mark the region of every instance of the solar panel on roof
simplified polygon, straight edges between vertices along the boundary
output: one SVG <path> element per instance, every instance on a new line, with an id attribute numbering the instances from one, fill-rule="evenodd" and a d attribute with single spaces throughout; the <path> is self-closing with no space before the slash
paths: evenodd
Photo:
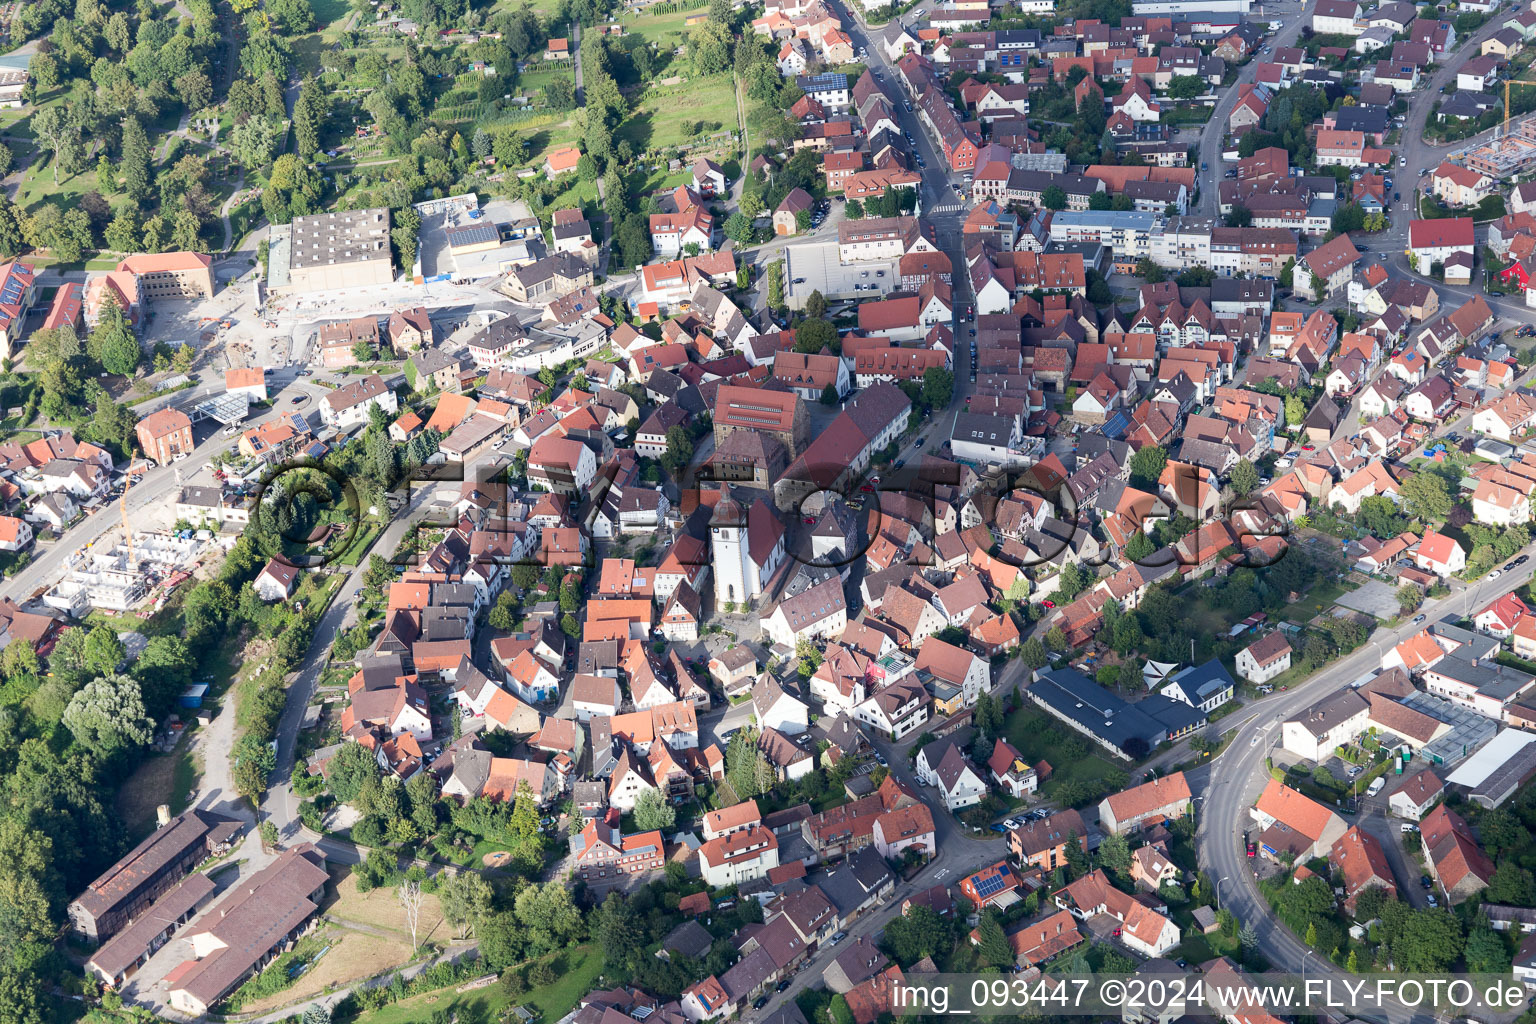
<path id="1" fill-rule="evenodd" d="M 979 881 L 976 887 L 978 894 L 985 897 L 994 894 L 1003 888 L 1004 881 L 1000 874 L 995 874 L 990 877 Z"/>

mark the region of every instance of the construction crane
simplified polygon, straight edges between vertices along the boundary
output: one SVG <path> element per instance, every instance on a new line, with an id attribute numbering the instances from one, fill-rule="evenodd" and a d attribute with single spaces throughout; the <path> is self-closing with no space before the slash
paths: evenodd
<path id="1" fill-rule="evenodd" d="M 123 491 L 120 501 L 120 510 L 128 556 L 127 564 L 131 572 L 133 564 L 132 532 L 130 527 L 126 503 L 127 496 L 133 482 L 134 474 L 135 460 L 130 456 L 130 462 L 125 474 L 125 482 Z"/>
<path id="2" fill-rule="evenodd" d="M 1536 85 L 1536 81 L 1518 80 L 1506 80 L 1504 84 L 1504 109 L 1503 130 L 1500 134 L 1507 133 L 1511 116 L 1510 95 L 1510 87 L 1516 85 Z"/>

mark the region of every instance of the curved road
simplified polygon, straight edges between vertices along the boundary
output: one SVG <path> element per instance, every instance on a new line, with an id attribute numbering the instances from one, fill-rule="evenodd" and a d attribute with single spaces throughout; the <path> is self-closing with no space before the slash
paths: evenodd
<path id="1" fill-rule="evenodd" d="M 1259 947 L 1276 969 L 1297 974 L 1345 976 L 1343 971 L 1306 946 L 1274 916 L 1259 890 L 1241 838 L 1250 810 L 1268 780 L 1263 761 L 1280 741 L 1280 724 L 1314 702 L 1380 666 L 1381 652 L 1421 629 L 1410 623 L 1394 628 L 1380 628 L 1363 647 L 1343 659 L 1329 665 L 1293 689 L 1249 705 L 1250 712 L 1230 744 L 1203 775 L 1204 791 L 1196 796 L 1199 820 L 1196 840 L 1200 863 L 1218 882 L 1219 903 L 1256 931 Z M 1529 563 L 1492 581 L 1486 578 L 1442 599 L 1425 603 L 1422 611 L 1429 621 L 1462 616 L 1531 579 L 1536 563 Z M 1433 1016 L 1403 1012 L 1357 1015 L 1394 1021 L 1428 1024 Z M 1412 885 L 1413 879 L 1399 879 L 1400 883 Z"/>

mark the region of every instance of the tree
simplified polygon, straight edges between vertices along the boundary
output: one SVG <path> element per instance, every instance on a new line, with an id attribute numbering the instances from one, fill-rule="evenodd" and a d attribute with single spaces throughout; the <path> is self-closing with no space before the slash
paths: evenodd
<path id="1" fill-rule="evenodd" d="M 1167 452 L 1162 446 L 1146 445 L 1135 452 L 1131 457 L 1130 466 L 1131 484 L 1138 488 L 1156 493 L 1159 481 L 1167 462 Z"/>
<path id="2" fill-rule="evenodd" d="M 992 966 L 1011 966 L 1014 961 L 1013 951 L 998 917 L 993 913 L 987 913 L 983 917 L 979 927 L 979 951 L 982 962 Z"/>
<path id="3" fill-rule="evenodd" d="M 862 201 L 857 199 L 853 199 L 845 201 L 845 218 L 851 220 L 856 220 L 863 219 L 865 215 L 865 207 Z"/>
<path id="4" fill-rule="evenodd" d="M 1146 283 L 1155 284 L 1162 283 L 1167 277 L 1162 267 L 1154 262 L 1148 257 L 1142 257 L 1138 262 L 1135 269 L 1136 275 L 1141 277 Z"/>
<path id="5" fill-rule="evenodd" d="M 1230 481 L 1234 492 L 1240 495 L 1247 495 L 1258 488 L 1260 479 L 1257 469 L 1250 460 L 1242 458 L 1233 467 L 1230 474 Z"/>
<path id="6" fill-rule="evenodd" d="M 466 936 L 486 918 L 491 909 L 494 899 L 494 891 L 489 883 L 479 873 L 472 871 L 460 871 L 441 882 L 438 887 L 440 905 L 445 919 L 461 938 Z"/>
<path id="7" fill-rule="evenodd" d="M 690 463 L 694 454 L 695 447 L 686 427 L 679 424 L 669 428 L 666 435 L 667 449 L 662 458 L 663 463 L 674 472 Z"/>
<path id="8" fill-rule="evenodd" d="M 185 109 L 194 113 L 207 107 L 212 97 L 212 84 L 207 74 L 200 69 L 196 69 L 179 76 L 175 81 L 176 93 L 180 98 Z"/>
<path id="9" fill-rule="evenodd" d="M 669 805 L 660 790 L 652 788 L 642 792 L 636 802 L 633 812 L 634 826 L 643 831 L 650 831 L 670 829 L 676 824 L 676 810 Z"/>
<path id="10" fill-rule="evenodd" d="M 515 910 L 518 921 L 525 931 L 529 949 L 535 956 L 555 950 L 580 940 L 585 930 L 581 913 L 573 900 L 571 890 L 560 880 L 524 887 L 515 898 Z"/>
<path id="11" fill-rule="evenodd" d="M 88 674 L 99 676 L 109 675 L 115 672 L 126 656 L 126 649 L 113 630 L 105 625 L 92 628 L 87 634 L 83 654 L 83 666 Z"/>
<path id="12" fill-rule="evenodd" d="M 820 396 L 820 403 L 829 407 L 834 407 L 838 405 L 840 400 L 840 395 L 835 385 L 829 382 L 824 387 Z"/>
<path id="13" fill-rule="evenodd" d="M 1286 395 L 1284 402 L 1286 422 L 1290 425 L 1299 428 L 1306 416 L 1306 409 L 1304 401 L 1299 395 L 1293 393 Z"/>
<path id="14" fill-rule="evenodd" d="M 147 744 L 153 736 L 154 723 L 145 710 L 139 683 L 131 677 L 115 674 L 100 677 L 87 684 L 71 698 L 61 720 L 77 741 L 103 758 L 109 758 L 132 747 Z"/>
<path id="15" fill-rule="evenodd" d="M 121 150 L 119 161 L 124 181 L 124 191 L 133 204 L 140 204 L 149 194 L 151 189 L 150 144 L 145 130 L 137 117 L 131 115 L 123 120 Z"/>
<path id="16" fill-rule="evenodd" d="M 11 257 L 20 252 L 25 242 L 20 216 L 14 204 L 8 196 L 0 191 L 0 255 Z"/>
<path id="17" fill-rule="evenodd" d="M 905 913 L 892 918 L 886 925 L 884 933 L 885 944 L 898 965 L 908 966 L 926 957 L 949 952 L 950 926 L 926 906 L 914 906 Z"/>
<path id="18" fill-rule="evenodd" d="M 1098 852 L 1099 862 L 1106 868 L 1121 873 L 1129 872 L 1131 863 L 1131 852 L 1124 836 L 1120 834 L 1110 834 L 1101 842 Z"/>
<path id="19" fill-rule="evenodd" d="M 1044 645 L 1049 651 L 1058 652 L 1066 651 L 1068 645 L 1065 633 L 1060 626 L 1055 626 L 1047 632 L 1044 638 Z"/>
<path id="20" fill-rule="evenodd" d="M 411 934 L 413 951 L 413 955 L 418 947 L 418 932 L 420 912 L 424 897 L 418 881 L 408 878 L 400 883 L 396 891 L 396 897 L 404 912 L 405 919 Z"/>
<path id="21" fill-rule="evenodd" d="M 625 971 L 636 953 L 642 949 L 641 941 L 643 934 L 640 924 L 625 898 L 620 893 L 611 891 L 597 910 L 595 933 L 599 945 L 603 951 L 604 965 L 611 971 Z"/>
<path id="22" fill-rule="evenodd" d="M 376 756 L 360 744 L 344 743 L 333 757 L 329 765 L 328 780 L 329 789 L 339 802 L 353 803 L 368 783 L 377 781 L 380 771 Z"/>
<path id="23" fill-rule="evenodd" d="M 140 229 L 136 206 L 130 203 L 124 205 L 115 215 L 105 231 L 105 241 L 108 248 L 120 253 L 129 253 L 137 251 L 139 247 Z"/>
<path id="24" fill-rule="evenodd" d="M 1064 190 L 1058 186 L 1052 185 L 1045 188 L 1041 194 L 1041 205 L 1045 208 L 1058 211 L 1066 208 L 1068 204 L 1068 198 Z"/>
<path id="25" fill-rule="evenodd" d="M 1129 539 L 1125 548 L 1125 556 L 1134 563 L 1142 564 L 1155 553 L 1156 548 L 1150 537 L 1143 531 L 1138 529 Z M 1134 623 L 1134 619 L 1126 620 Z"/>
<path id="26" fill-rule="evenodd" d="M 1293 257 L 1288 259 L 1281 272 L 1278 279 L 1280 286 L 1286 288 L 1292 288 L 1296 258 Z"/>
<path id="27" fill-rule="evenodd" d="M 824 319 L 827 315 L 829 306 L 827 300 L 819 289 L 815 289 L 807 298 L 802 311 L 805 317 L 809 319 Z"/>
<path id="28" fill-rule="evenodd" d="M 1021 645 L 1021 659 L 1032 669 L 1037 670 L 1044 667 L 1048 660 L 1048 653 L 1039 638 L 1031 637 Z"/>
<path id="29" fill-rule="evenodd" d="M 753 237 L 753 229 L 751 221 L 739 210 L 727 218 L 724 227 L 724 233 L 730 239 L 740 245 L 744 245 L 750 243 Z"/>
<path id="30" fill-rule="evenodd" d="M 953 399 L 954 385 L 954 376 L 952 372 L 941 367 L 931 367 L 923 372 L 922 401 L 931 410 L 945 409 Z"/>
<path id="31" fill-rule="evenodd" d="M 1404 511 L 1423 522 L 1433 524 L 1443 523 L 1450 514 L 1453 501 L 1443 478 L 1433 472 L 1419 472 L 1407 478 L 1398 489 Z"/>
<path id="32" fill-rule="evenodd" d="M 806 353 L 818 353 L 828 348 L 836 353 L 839 347 L 836 328 L 826 319 L 808 319 L 800 323 L 796 330 L 795 351 Z"/>
<path id="33" fill-rule="evenodd" d="M 1173 78 L 1169 87 L 1169 94 L 1176 99 L 1190 99 L 1202 95 L 1206 87 L 1198 76 L 1188 75 L 1180 75 Z"/>
<path id="34" fill-rule="evenodd" d="M 151 638 L 134 666 L 134 671 L 145 688 L 148 703 L 154 706 L 163 704 L 191 683 L 196 661 L 185 641 L 178 636 L 163 635 Z"/>
<path id="35" fill-rule="evenodd" d="M 54 154 L 53 167 L 53 180 L 57 184 L 60 165 L 77 144 L 79 129 L 63 106 L 43 106 L 32 116 L 30 125 L 34 136 Z"/>
<path id="36" fill-rule="evenodd" d="M 93 238 L 89 215 L 78 207 L 66 210 L 51 201 L 39 206 L 22 224 L 22 235 L 27 243 L 36 248 L 48 249 L 61 262 L 75 262 L 92 246 Z"/>

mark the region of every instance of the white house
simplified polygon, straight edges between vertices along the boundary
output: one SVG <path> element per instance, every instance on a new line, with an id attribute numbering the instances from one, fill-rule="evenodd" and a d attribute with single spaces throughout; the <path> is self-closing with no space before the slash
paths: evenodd
<path id="1" fill-rule="evenodd" d="M 321 417 L 324 424 L 340 430 L 367 424 L 370 420 L 370 409 L 376 405 L 391 417 L 397 412 L 398 404 L 394 393 L 388 388 L 380 375 L 372 374 L 341 387 L 324 396 L 321 403 Z"/>
<path id="2" fill-rule="evenodd" d="M 1235 660 L 1235 666 L 1239 675 L 1253 684 L 1262 684 L 1288 670 L 1291 665 L 1292 649 L 1282 632 L 1274 631 L 1239 652 Z"/>
<path id="3" fill-rule="evenodd" d="M 792 648 L 799 639 L 831 638 L 840 635 L 848 623 L 848 618 L 841 577 L 834 575 L 828 579 L 780 602 L 762 623 L 763 631 L 776 642 Z"/>
<path id="4" fill-rule="evenodd" d="M 809 724 L 809 706 L 783 689 L 774 677 L 766 673 L 759 678 L 752 691 L 753 710 L 759 727 L 774 729 L 786 735 L 798 735 L 807 731 Z"/>
<path id="5" fill-rule="evenodd" d="M 918 755 L 916 775 L 920 782 L 938 788 L 948 809 L 953 812 L 980 802 L 988 789 L 986 780 L 965 755 L 959 744 L 949 740 L 941 740 L 924 746 Z"/>
<path id="6" fill-rule="evenodd" d="M 1463 570 L 1466 565 L 1466 554 L 1459 544 L 1449 536 L 1433 531 L 1426 531 L 1417 550 L 1414 554 L 1414 563 L 1418 568 L 1434 573 L 1442 578 L 1450 576 Z"/>
<path id="7" fill-rule="evenodd" d="M 577 673 L 573 678 L 571 686 L 571 698 L 578 720 L 588 722 L 595 716 L 612 716 L 617 714 L 623 702 L 622 692 L 616 678 Z"/>
<path id="8" fill-rule="evenodd" d="M 1235 684 L 1219 661 L 1214 659 L 1202 665 L 1188 667 L 1169 678 L 1161 691 L 1162 695 L 1209 713 L 1232 699 Z"/>
<path id="9" fill-rule="evenodd" d="M 576 495 L 585 494 L 596 476 L 597 466 L 596 458 L 590 448 L 573 438 L 556 436 L 551 432 L 540 436 L 530 449 L 527 464 L 527 478 L 531 486 L 552 492 Z"/>
<path id="10" fill-rule="evenodd" d="M 18 552 L 24 550 L 32 544 L 34 537 L 31 527 L 22 519 L 11 516 L 0 516 L 0 550 L 11 552 Z"/>
<path id="11" fill-rule="evenodd" d="M 285 600 L 293 594 L 299 570 L 293 566 L 274 559 L 269 561 L 252 584 L 254 590 L 263 601 L 270 602 Z"/>
<path id="12" fill-rule="evenodd" d="M 1420 820 L 1443 796 L 1445 788 L 1441 779 L 1429 768 L 1425 768 L 1404 778 L 1387 800 L 1391 814 L 1416 821 Z"/>
<path id="13" fill-rule="evenodd" d="M 708 885 L 719 888 L 765 877 L 769 870 L 779 866 L 779 852 L 777 838 L 771 830 L 760 826 L 753 826 L 712 840 L 700 846 L 698 853 L 701 876 Z"/>
<path id="14" fill-rule="evenodd" d="M 919 848 L 925 857 L 933 857 L 936 852 L 935 828 L 931 811 L 925 804 L 916 803 L 880 815 L 874 823 L 874 843 L 877 851 L 886 860 L 899 859 L 907 848 Z"/>
<path id="15" fill-rule="evenodd" d="M 990 665 L 988 661 L 973 652 L 948 643 L 930 635 L 922 644 L 915 663 L 918 673 L 926 673 L 934 679 L 953 685 L 961 690 L 965 707 L 973 707 L 981 693 L 991 691 Z"/>
<path id="16" fill-rule="evenodd" d="M 1435 263 L 1443 264 L 1450 255 L 1460 252 L 1468 257 L 1474 256 L 1475 242 L 1473 221 L 1471 217 L 1412 220 L 1409 225 L 1408 255 L 1415 261 L 1420 273 L 1427 274 Z"/>

